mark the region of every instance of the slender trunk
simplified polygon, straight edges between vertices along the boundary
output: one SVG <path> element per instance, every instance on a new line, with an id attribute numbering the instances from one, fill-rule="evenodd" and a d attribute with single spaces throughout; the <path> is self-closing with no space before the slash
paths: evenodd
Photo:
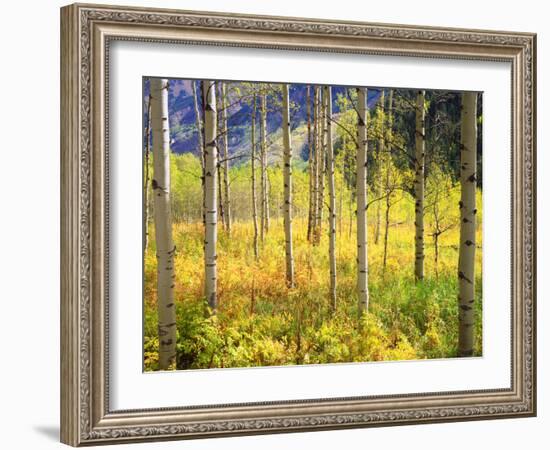
<path id="1" fill-rule="evenodd" d="M 253 247 L 255 260 L 258 260 L 258 225 L 257 214 L 256 191 L 256 167 L 255 163 L 256 155 L 256 138 L 255 133 L 256 111 L 256 96 L 254 93 L 253 100 L 253 109 L 251 121 L 251 176 L 252 206 L 252 210 L 254 230 Z"/>
<path id="2" fill-rule="evenodd" d="M 415 201 L 415 279 L 418 281 L 424 279 L 424 182 L 425 160 L 425 91 L 418 91 L 416 102 L 416 121 L 415 144 L 415 179 L 414 183 Z"/>
<path id="3" fill-rule="evenodd" d="M 458 352 L 459 356 L 472 356 L 474 349 L 474 338 L 475 312 L 474 308 L 475 294 L 475 261 L 476 239 L 476 172 L 477 130 L 476 115 L 477 107 L 477 94 L 472 92 L 464 92 L 462 96 L 461 139 L 461 150 L 460 154 L 461 166 L 460 176 L 461 186 L 461 192 L 460 211 L 461 215 L 460 230 L 459 265 L 458 269 L 459 293 L 458 299 L 459 307 L 459 333 Z"/>
<path id="4" fill-rule="evenodd" d="M 309 186 L 308 218 L 307 233 L 307 239 L 310 243 L 312 238 L 313 214 L 313 197 L 314 193 L 313 170 L 313 161 L 312 159 L 313 155 L 311 117 L 311 87 L 309 84 L 306 89 L 306 103 L 307 125 L 308 160 Z"/>
<path id="5" fill-rule="evenodd" d="M 218 211 L 218 225 L 224 228 L 226 228 L 224 195 L 223 182 L 224 175 L 223 174 L 224 169 L 222 162 L 225 158 L 225 149 L 223 145 L 220 145 L 220 138 L 223 132 L 222 127 L 223 125 L 221 112 L 222 108 L 221 99 L 221 82 L 214 82 L 216 93 L 216 133 L 215 138 L 217 141 L 216 149 L 217 153 L 217 167 Z"/>
<path id="6" fill-rule="evenodd" d="M 202 170 L 202 177 L 201 181 L 202 187 L 202 225 L 206 230 L 206 190 L 204 185 L 206 176 L 206 169 L 205 140 L 204 125 L 206 121 L 206 105 L 203 93 L 202 81 L 197 81 L 200 91 L 200 97 L 201 107 L 202 116 L 197 116 L 197 121 L 199 121 L 199 125 L 203 125 L 199 128 L 201 135 L 201 148 Z"/>
<path id="7" fill-rule="evenodd" d="M 382 190 L 382 178 L 383 174 L 381 169 L 381 165 L 384 157 L 384 112 L 385 95 L 383 89 L 379 101 L 379 128 L 378 151 L 378 157 L 377 180 L 375 183 L 376 197 L 379 198 Z M 376 212 L 376 222 L 374 243 L 378 244 L 380 236 L 381 220 L 381 212 L 382 206 L 380 201 L 377 201 Z"/>
<path id="8" fill-rule="evenodd" d="M 201 122 L 199 103 L 199 97 L 197 93 L 197 89 L 196 85 L 197 81 L 193 81 L 192 84 L 194 104 L 195 120 L 195 124 L 198 137 L 199 158 L 200 158 L 202 172 L 202 176 L 204 176 L 204 151 L 203 130 Z"/>
<path id="9" fill-rule="evenodd" d="M 216 167 L 217 175 L 217 182 L 218 196 L 217 198 L 218 202 L 218 206 L 219 222 L 224 229 L 226 225 L 224 210 L 223 194 L 222 181 L 223 177 L 222 173 L 223 169 L 219 161 L 222 157 L 219 151 L 219 149 L 217 146 L 216 150 L 218 154 L 217 157 L 217 169 Z"/>
<path id="10" fill-rule="evenodd" d="M 338 220 L 338 233 L 341 238 L 342 233 L 343 223 L 343 212 L 344 182 L 343 178 L 344 168 L 344 163 L 342 158 L 341 176 L 339 185 L 340 189 L 339 196 Z M 331 126 L 332 124 L 328 125 Z"/>
<path id="11" fill-rule="evenodd" d="M 314 149 L 312 173 L 313 181 L 312 217 L 312 233 L 311 240 L 314 245 L 315 243 L 318 224 L 317 219 L 318 192 L 319 178 L 319 147 L 318 137 L 319 131 L 319 86 L 315 86 L 314 89 L 313 118 L 313 143 Z"/>
<path id="12" fill-rule="evenodd" d="M 266 161 L 265 168 L 266 166 L 265 182 L 266 186 L 265 187 L 265 193 L 266 197 L 265 204 L 266 209 L 265 214 L 265 230 L 266 234 L 269 232 L 270 224 L 271 213 L 270 208 L 270 192 L 271 184 L 269 176 L 269 172 L 267 168 L 267 151 L 266 153 Z"/>
<path id="13" fill-rule="evenodd" d="M 143 212 L 144 240 L 143 244 L 144 254 L 147 252 L 149 240 L 149 184 L 150 186 L 149 177 L 150 153 L 151 131 L 151 96 L 149 94 L 147 106 L 147 123 L 144 137 L 145 139 L 144 175 L 143 198 Z"/>
<path id="14" fill-rule="evenodd" d="M 225 227 L 229 235 L 231 232 L 232 219 L 231 206 L 231 197 L 229 177 L 229 156 L 230 158 L 228 143 L 227 107 L 226 90 L 226 84 L 221 81 L 221 103 L 222 137 L 224 152 L 224 162 L 223 160 L 224 170 L 223 172 L 224 176 L 224 205 Z"/>
<path id="15" fill-rule="evenodd" d="M 173 368 L 176 358 L 176 321 L 174 299 L 174 285 L 175 281 L 174 262 L 175 247 L 173 242 L 170 195 L 170 134 L 169 127 L 168 94 L 169 85 L 168 80 L 153 78 L 151 82 L 151 109 L 153 136 L 153 155 L 154 171 L 152 184 L 154 199 L 155 232 L 157 252 L 157 292 L 158 314 L 159 356 L 159 366 L 162 371 Z"/>
<path id="16" fill-rule="evenodd" d="M 330 279 L 330 295 L 333 312 L 336 310 L 337 293 L 336 292 L 337 279 L 336 268 L 336 199 L 334 173 L 334 152 L 332 138 L 332 124 L 330 120 L 332 116 L 332 92 L 330 86 L 325 86 L 324 90 L 325 118 L 327 152 L 327 166 L 328 180 L 329 202 L 329 257 Z"/>
<path id="17" fill-rule="evenodd" d="M 261 208 L 260 219 L 261 217 L 260 237 L 262 242 L 264 241 L 264 237 L 266 230 L 267 216 L 266 218 L 267 204 L 267 193 L 266 170 L 266 103 L 266 95 L 262 94 L 260 97 L 260 137 L 261 141 L 260 150 L 260 175 L 261 197 Z"/>
<path id="18" fill-rule="evenodd" d="M 441 233 L 439 213 L 438 205 L 439 203 L 439 192 L 436 191 L 435 194 L 433 204 L 434 228 L 433 236 L 434 244 L 434 266 L 436 278 L 438 278 L 439 274 L 438 272 L 439 250 L 438 246 L 439 236 Z"/>
<path id="19" fill-rule="evenodd" d="M 290 125 L 289 102 L 289 89 L 288 84 L 282 84 L 283 115 L 283 122 L 282 120 L 283 134 L 284 164 L 284 220 L 285 242 L 286 270 L 286 279 L 287 287 L 294 288 L 294 267 L 292 239 L 292 159 L 291 136 Z"/>
<path id="20" fill-rule="evenodd" d="M 385 273 L 387 265 L 387 259 L 389 235 L 391 198 L 390 179 L 390 170 L 392 166 L 391 148 L 391 144 L 393 129 L 393 89 L 390 89 L 388 101 L 388 121 L 387 125 L 384 129 L 386 133 L 388 145 L 387 152 L 383 159 L 384 163 L 384 168 L 386 176 L 385 183 L 386 194 L 385 197 L 386 202 L 385 221 L 384 244 L 383 269 L 383 273 Z"/>
<path id="21" fill-rule="evenodd" d="M 317 221 L 316 244 L 320 243 L 322 232 L 324 205 L 324 191 L 325 183 L 326 161 L 326 142 L 327 126 L 324 96 L 320 95 L 319 102 L 319 117 L 320 121 L 319 132 L 319 150 L 318 173 L 319 177 L 318 190 L 317 213 Z"/>
<path id="22" fill-rule="evenodd" d="M 439 235 L 439 234 L 441 234 L 436 231 L 434 234 L 434 262 L 436 278 L 438 278 L 438 270 L 439 252 L 438 243 Z"/>
<path id="23" fill-rule="evenodd" d="M 200 81 L 192 81 L 193 94 L 194 100 L 195 122 L 198 138 L 199 155 L 201 166 L 201 177 L 202 195 L 201 214 L 203 225 L 205 227 L 205 199 L 204 195 L 205 167 L 204 142 L 204 135 L 203 124 L 201 120 L 201 117 L 199 105 L 199 99 L 202 106 L 202 101 L 201 97 L 197 92 L 197 84 L 198 82 L 200 87 Z"/>
<path id="24" fill-rule="evenodd" d="M 216 120 L 216 105 L 215 82 L 206 80 L 202 82 L 202 86 L 205 109 L 205 213 L 206 222 L 204 246 L 205 266 L 205 296 L 211 309 L 215 311 L 217 307 L 217 256 L 216 252 L 217 240 L 217 206 L 218 188 L 217 183 L 218 175 L 217 170 L 218 164 L 217 160 L 218 154 L 216 136 L 217 127 Z"/>
<path id="25" fill-rule="evenodd" d="M 357 88 L 358 98 L 358 144 L 356 160 L 356 168 L 357 174 L 356 178 L 357 214 L 357 288 L 359 312 L 362 313 L 368 310 L 369 295 L 368 288 L 368 270 L 367 247 L 367 217 L 366 213 L 367 205 L 367 147 L 368 143 L 367 138 L 367 128 L 366 124 L 367 114 L 366 104 L 367 92 L 365 88 Z"/>
<path id="26" fill-rule="evenodd" d="M 353 155 L 349 154 L 351 155 L 347 155 L 348 159 L 348 179 L 350 180 L 348 209 L 349 215 L 349 222 L 348 239 L 352 239 L 353 225 L 354 216 L 353 201 L 353 190 L 351 186 L 352 174 L 355 163 Z"/>
<path id="27" fill-rule="evenodd" d="M 384 242 L 383 265 L 383 273 L 385 273 L 387 265 L 387 259 L 388 241 L 389 237 L 390 215 L 390 206 L 391 208 L 390 199 L 390 194 L 388 191 L 385 198 L 386 202 L 385 219 Z"/>

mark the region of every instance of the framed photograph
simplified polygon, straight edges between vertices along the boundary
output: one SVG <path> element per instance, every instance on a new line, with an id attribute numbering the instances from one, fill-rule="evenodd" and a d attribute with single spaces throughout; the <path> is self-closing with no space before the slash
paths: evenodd
<path id="1" fill-rule="evenodd" d="M 535 145 L 536 38 L 535 34 L 201 12 L 74 4 L 61 9 L 61 237 L 61 441 L 71 446 L 532 416 L 536 414 L 536 276 Z"/>

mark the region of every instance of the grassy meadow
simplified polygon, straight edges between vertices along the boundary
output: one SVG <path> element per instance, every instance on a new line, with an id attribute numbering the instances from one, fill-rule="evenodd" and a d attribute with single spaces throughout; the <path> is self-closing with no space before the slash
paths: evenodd
<path id="1" fill-rule="evenodd" d="M 272 210 L 270 228 L 259 248 L 259 258 L 255 261 L 253 249 L 253 225 L 249 209 L 249 168 L 246 164 L 231 169 L 234 219 L 230 236 L 219 222 L 218 233 L 218 309 L 215 315 L 210 314 L 204 295 L 203 223 L 196 211 L 200 206 L 199 162 L 192 155 L 174 156 L 172 161 L 173 211 L 173 238 L 176 246 L 175 263 L 175 295 L 177 323 L 177 369 L 194 369 L 421 359 L 454 357 L 457 353 L 458 331 L 457 275 L 459 231 L 457 206 L 461 190 L 457 184 L 437 202 L 450 228 L 439 236 L 439 262 L 436 270 L 434 259 L 435 248 L 431 233 L 432 219 L 427 209 L 425 220 L 425 279 L 417 283 L 414 279 L 414 200 L 407 192 L 396 193 L 390 212 L 386 268 L 383 267 L 385 201 L 371 203 L 368 212 L 369 311 L 359 318 L 356 289 L 356 235 L 351 193 L 337 172 L 337 222 L 336 245 L 337 273 L 337 310 L 331 312 L 329 296 L 328 226 L 323 223 L 322 238 L 318 247 L 307 241 L 307 170 L 299 167 L 294 168 L 295 212 L 293 235 L 296 286 L 292 289 L 286 288 L 283 220 L 277 200 L 282 188 L 281 169 L 270 168 L 270 201 Z M 144 257 L 144 367 L 146 371 L 158 370 L 158 348 L 155 238 L 154 225 L 149 223 L 149 246 Z M 475 357 L 482 354 L 482 272 L 481 193 L 478 189 L 478 216 L 476 264 L 476 285 Z M 378 213 L 381 217 L 379 240 L 375 243 Z M 184 209 L 196 212 L 186 216 L 177 212 Z M 180 202 L 195 201 L 183 208 Z"/>

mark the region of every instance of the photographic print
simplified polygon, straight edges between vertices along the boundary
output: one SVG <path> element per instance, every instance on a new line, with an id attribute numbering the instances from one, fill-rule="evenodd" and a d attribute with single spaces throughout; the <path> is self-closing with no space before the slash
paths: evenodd
<path id="1" fill-rule="evenodd" d="M 143 362 L 145 371 L 346 363 L 482 356 L 482 93 L 384 87 L 362 87 L 240 81 L 151 78 L 143 78 L 143 165 L 144 333 Z"/>
<path id="2" fill-rule="evenodd" d="M 61 429 L 61 441 L 74 446 L 509 418 L 536 416 L 536 35 L 532 33 L 249 15 L 243 14 L 75 4 L 61 8 Z"/>

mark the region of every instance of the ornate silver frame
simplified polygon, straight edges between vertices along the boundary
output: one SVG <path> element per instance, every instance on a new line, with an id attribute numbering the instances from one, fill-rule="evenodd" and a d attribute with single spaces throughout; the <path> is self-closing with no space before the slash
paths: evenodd
<path id="1" fill-rule="evenodd" d="M 535 136 L 536 38 L 535 34 L 330 21 L 323 20 L 75 4 L 61 9 L 61 241 L 61 441 L 74 446 L 154 440 L 304 431 L 494 418 L 535 416 L 536 412 L 536 346 L 535 325 L 536 249 Z M 508 61 L 512 67 L 512 344 L 512 384 L 509 389 L 415 394 L 392 396 L 278 402 L 154 410 L 110 411 L 108 395 L 108 311 L 106 258 L 108 254 L 106 235 L 108 198 L 105 193 L 108 182 L 106 136 L 107 130 L 106 91 L 109 42 L 116 39 L 144 41 L 195 43 L 231 46 L 445 58 Z"/>

